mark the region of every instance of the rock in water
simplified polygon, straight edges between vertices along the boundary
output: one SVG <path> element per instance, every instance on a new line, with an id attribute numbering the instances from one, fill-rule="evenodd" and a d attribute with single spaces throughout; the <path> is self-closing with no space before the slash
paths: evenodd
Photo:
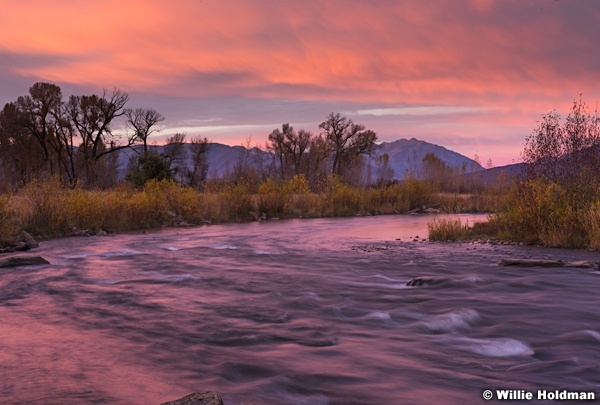
<path id="1" fill-rule="evenodd" d="M 39 256 L 22 256 L 20 257 L 11 257 L 0 261 L 0 268 L 6 268 L 23 266 L 30 265 L 36 265 L 51 264 L 46 260 Z"/>
<path id="2" fill-rule="evenodd" d="M 190 394 L 174 401 L 165 402 L 160 405 L 224 405 L 222 400 L 218 394 L 208 391 L 210 392 L 198 392 Z"/>
<path id="3" fill-rule="evenodd" d="M 566 262 L 565 265 L 566 267 L 583 268 L 594 268 L 595 266 L 596 265 L 592 262 L 588 261 L 574 261 L 570 262 Z"/>
<path id="4" fill-rule="evenodd" d="M 447 279 L 438 277 L 424 276 L 420 276 L 422 277 L 417 277 L 412 279 L 406 283 L 406 286 L 414 287 L 418 287 L 432 285 L 440 284 L 446 281 L 447 281 Z"/>
<path id="5" fill-rule="evenodd" d="M 24 251 L 39 247 L 37 242 L 29 233 L 25 231 L 21 231 L 16 237 L 8 241 L 1 242 L 1 246 L 2 245 L 6 247 L 0 248 L 0 253 L 7 253 L 19 251 Z"/>
<path id="6" fill-rule="evenodd" d="M 502 259 L 499 265 L 504 266 L 534 267 L 561 267 L 565 265 L 564 261 L 558 260 L 524 259 Z"/>
<path id="7" fill-rule="evenodd" d="M 35 239 L 27 232 L 23 230 L 19 233 L 19 234 L 17 238 L 18 241 L 22 241 L 23 242 L 27 245 L 29 249 L 37 248 L 40 246 L 39 245 Z"/>
<path id="8" fill-rule="evenodd" d="M 567 262 L 560 260 L 549 260 L 527 259 L 503 259 L 499 265 L 504 266 L 536 267 L 534 266 L 543 267 L 562 267 L 587 268 L 594 268 L 596 263 L 588 261 L 575 261 Z"/>

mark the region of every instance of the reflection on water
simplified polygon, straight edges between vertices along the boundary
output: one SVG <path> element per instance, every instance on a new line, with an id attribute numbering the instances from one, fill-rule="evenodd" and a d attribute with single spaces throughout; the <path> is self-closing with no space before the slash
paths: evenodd
<path id="1" fill-rule="evenodd" d="M 36 252 L 50 261 L 52 265 L 0 270 L 0 395 L 6 403 L 56 404 L 60 403 L 157 404 L 196 391 L 213 390 L 222 394 L 226 404 L 328 404 L 471 403 L 480 401 L 483 389 L 562 389 L 594 391 L 600 382 L 600 331 L 597 314 L 597 293 L 600 283 L 598 271 L 567 268 L 498 268 L 501 257 L 522 257 L 600 260 L 594 253 L 520 247 L 412 242 L 414 236 L 426 237 L 426 217 L 382 216 L 361 218 L 298 220 L 212 226 L 107 237 L 69 238 L 44 242 Z M 406 282 L 419 275 L 434 278 L 436 283 L 422 287 L 406 287 Z M 485 216 L 470 216 L 468 221 L 485 220 Z"/>

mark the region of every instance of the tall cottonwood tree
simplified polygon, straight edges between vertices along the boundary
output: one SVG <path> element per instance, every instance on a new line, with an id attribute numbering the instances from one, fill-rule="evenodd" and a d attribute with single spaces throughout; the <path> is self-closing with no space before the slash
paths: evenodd
<path id="1" fill-rule="evenodd" d="M 31 178 L 44 174 L 59 175 L 71 185 L 76 185 L 81 178 L 86 186 L 110 185 L 113 181 L 107 181 L 107 177 L 115 177 L 117 161 L 115 152 L 141 141 L 147 143 L 147 137 L 153 132 L 153 125 L 163 119 L 153 110 L 142 110 L 143 112 L 150 111 L 150 121 L 155 120 L 140 131 L 130 131 L 124 136 L 112 129 L 116 119 L 124 115 L 128 94 L 116 88 L 110 93 L 105 90 L 101 95 L 93 95 L 71 96 L 65 103 L 60 87 L 51 83 L 37 82 L 29 90 L 29 94 L 20 97 L 14 102 L 6 104 L 0 114 L 0 158 L 3 164 L 3 177 L 10 176 L 13 184 L 28 182 Z"/>
<path id="2" fill-rule="evenodd" d="M 356 124 L 350 119 L 340 114 L 331 112 L 327 117 L 326 121 L 322 122 L 319 126 L 323 131 L 324 137 L 331 146 L 332 154 L 332 174 L 343 177 L 345 171 L 351 167 L 360 156 L 373 154 L 375 147 L 375 143 L 377 139 L 375 132 L 368 130 L 362 125 Z"/>
<path id="3" fill-rule="evenodd" d="M 185 172 L 185 176 L 188 183 L 191 187 L 200 188 L 206 179 L 208 172 L 208 160 L 209 140 L 205 137 L 195 137 L 191 139 L 190 147 L 191 157 L 191 166 Z"/>
<path id="4" fill-rule="evenodd" d="M 43 152 L 37 141 L 27 130 L 24 126 L 20 125 L 20 112 L 15 103 L 7 103 L 0 113 L 0 153 L 2 184 L 6 187 L 11 187 L 23 185 L 30 181 L 42 171 L 45 159 Z"/>
<path id="5" fill-rule="evenodd" d="M 15 116 L 18 124 L 25 128 L 35 141 L 42 153 L 42 160 L 41 165 L 47 165 L 52 175 L 55 170 L 55 163 L 52 158 L 52 145 L 55 144 L 53 137 L 58 113 L 62 103 L 62 93 L 60 87 L 53 84 L 39 82 L 31 86 L 28 95 L 18 97 L 16 103 L 17 115 Z"/>
<path id="6" fill-rule="evenodd" d="M 105 156 L 114 153 L 119 150 L 129 147 L 137 141 L 137 134 L 127 134 L 125 143 L 121 143 L 122 136 L 113 132 L 112 125 L 115 119 L 124 115 L 124 107 L 129 98 L 128 94 L 118 89 L 114 89 L 110 94 L 104 89 L 102 96 L 94 95 L 71 96 L 66 106 L 67 113 L 81 141 L 78 148 L 78 152 L 80 159 L 80 165 L 83 171 L 85 179 L 85 184 L 90 185 L 97 183 L 100 177 L 107 174 L 104 169 L 107 163 Z"/>
<path id="7" fill-rule="evenodd" d="M 330 172 L 329 161 L 328 163 L 331 153 L 331 145 L 325 138 L 323 135 L 320 134 L 312 137 L 309 149 L 309 154 L 307 176 L 310 188 L 316 191 L 321 191 L 325 186 L 327 177 Z"/>
<path id="8" fill-rule="evenodd" d="M 394 173 L 394 169 L 391 167 L 389 155 L 387 153 L 383 153 L 375 158 L 376 172 L 376 184 L 380 186 L 388 185 L 393 181 Z"/>
<path id="9" fill-rule="evenodd" d="M 290 124 L 287 123 L 282 125 L 281 129 L 274 130 L 268 137 L 267 149 L 274 153 L 278 161 L 280 172 L 281 179 L 289 178 L 295 175 L 306 173 L 308 166 L 308 161 L 307 157 L 312 138 L 312 133 L 302 129 L 296 132 Z"/>

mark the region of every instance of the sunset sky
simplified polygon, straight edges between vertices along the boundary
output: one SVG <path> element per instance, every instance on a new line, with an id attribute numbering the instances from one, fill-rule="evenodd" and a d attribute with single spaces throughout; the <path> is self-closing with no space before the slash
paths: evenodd
<path id="1" fill-rule="evenodd" d="M 491 158 L 495 166 L 519 161 L 524 141 L 542 115 L 554 109 L 566 115 L 574 99 L 580 96 L 594 109 L 600 100 L 600 0 L 416 0 L 412 1 L 306 0 L 170 0 L 86 1 L 0 0 L 0 103 L 12 102 L 38 80 L 60 84 L 64 95 L 96 93 L 116 87 L 130 93 L 129 107 L 154 108 L 166 117 L 158 141 L 178 131 L 205 136 L 214 141 L 235 145 L 252 136 L 252 144 L 264 144 L 269 133 L 285 122 L 318 133 L 318 126 L 330 112 L 340 112 L 375 131 L 382 142 L 412 137 L 439 144 L 472 158 L 476 152 L 484 163 Z"/>

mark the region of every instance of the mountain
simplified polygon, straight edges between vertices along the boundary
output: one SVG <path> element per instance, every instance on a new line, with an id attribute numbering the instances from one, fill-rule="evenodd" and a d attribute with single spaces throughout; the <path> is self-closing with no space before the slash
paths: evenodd
<path id="1" fill-rule="evenodd" d="M 461 176 L 466 180 L 487 186 L 506 181 L 510 182 L 523 173 L 526 166 L 526 163 L 518 163 L 504 166 L 496 167 L 466 174 Z"/>
<path id="2" fill-rule="evenodd" d="M 378 145 L 376 155 L 387 153 L 389 157 L 390 166 L 394 171 L 394 179 L 402 179 L 410 170 L 418 176 L 421 172 L 421 163 L 424 156 L 428 153 L 433 153 L 448 166 L 454 168 L 460 168 L 464 167 L 467 173 L 485 171 L 481 165 L 469 158 L 441 146 L 412 138 L 411 140 L 403 139 L 392 142 L 384 142 Z M 268 152 L 255 148 L 247 149 L 242 146 L 230 146 L 218 143 L 210 143 L 207 151 L 208 169 L 208 177 L 213 178 L 223 177 L 232 170 L 242 154 L 247 153 L 249 164 L 255 164 L 262 160 L 266 165 L 271 160 Z M 139 147 L 135 149 L 122 150 L 119 156 L 119 177 L 123 180 L 130 158 L 138 155 Z M 164 146 L 148 146 L 153 152 L 160 154 L 164 152 Z M 191 154 L 190 144 L 184 144 L 184 154 L 189 158 Z M 371 162 L 372 167 L 375 162 Z"/>
<path id="3" fill-rule="evenodd" d="M 402 179 L 405 174 L 412 172 L 418 177 L 421 171 L 421 163 L 424 156 L 429 153 L 433 153 L 444 162 L 448 167 L 461 169 L 463 166 L 467 173 L 485 170 L 479 163 L 465 156 L 453 151 L 447 149 L 441 146 L 412 138 L 413 139 L 400 139 L 393 142 L 384 142 L 380 144 L 377 153 L 380 155 L 387 153 L 389 157 L 390 166 L 394 169 L 394 179 Z"/>
<path id="4" fill-rule="evenodd" d="M 228 172 L 232 170 L 242 154 L 247 153 L 249 163 L 251 164 L 261 160 L 265 162 L 270 159 L 269 153 L 260 149 L 255 147 L 248 149 L 242 146 L 233 146 L 217 143 L 209 143 L 207 152 L 208 174 L 209 178 L 217 178 L 225 176 Z M 130 160 L 141 154 L 141 146 L 137 145 L 132 148 L 126 149 L 119 151 L 118 163 L 119 171 L 119 179 L 124 179 L 128 166 Z M 184 143 L 182 154 L 186 157 L 185 161 L 188 166 L 191 166 L 191 147 L 189 143 Z M 150 151 L 156 154 L 163 154 L 165 150 L 164 146 L 160 145 L 148 145 Z"/>

